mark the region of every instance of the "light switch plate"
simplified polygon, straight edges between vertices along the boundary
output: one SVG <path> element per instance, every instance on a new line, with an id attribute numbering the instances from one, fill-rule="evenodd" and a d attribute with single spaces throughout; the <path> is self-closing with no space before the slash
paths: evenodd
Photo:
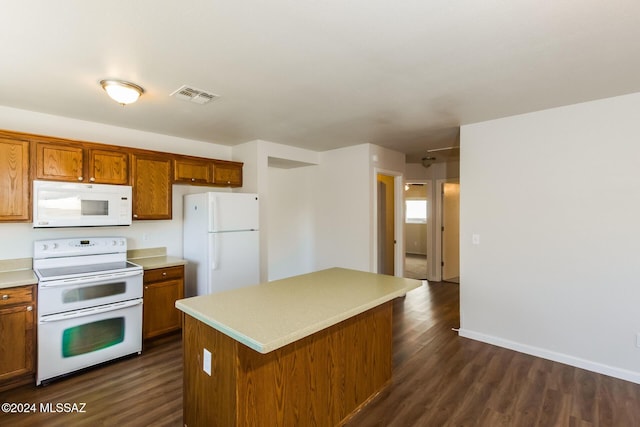
<path id="1" fill-rule="evenodd" d="M 475 245 L 479 245 L 480 243 L 480 236 L 481 235 L 473 233 L 475 234 L 472 234 L 472 244 Z"/>
<path id="2" fill-rule="evenodd" d="M 211 375 L 211 352 L 206 349 L 203 349 L 203 369 L 210 377 Z"/>

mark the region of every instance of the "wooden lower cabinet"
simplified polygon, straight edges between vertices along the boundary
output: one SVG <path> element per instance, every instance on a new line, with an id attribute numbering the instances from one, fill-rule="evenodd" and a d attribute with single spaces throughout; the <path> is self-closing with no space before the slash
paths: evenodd
<path id="1" fill-rule="evenodd" d="M 238 427 L 335 426 L 344 424 L 353 413 L 363 406 L 391 380 L 392 368 L 392 336 L 393 302 L 389 301 L 379 306 L 266 354 L 259 353 L 200 321 L 186 314 L 183 335 L 184 372 L 183 391 L 183 422 L 185 427 L 208 426 Z M 204 348 L 211 353 L 211 375 L 203 371 Z"/>
<path id="2" fill-rule="evenodd" d="M 182 325 L 182 321 L 181 312 L 175 308 L 175 301 L 184 297 L 184 266 L 175 266 L 171 267 L 145 270 L 143 279 L 144 283 L 143 302 L 143 338 L 148 339 L 181 329 Z"/>
<path id="3" fill-rule="evenodd" d="M 36 312 L 36 285 L 30 285 L 0 289 L 0 392 L 5 390 L 34 381 L 35 367 L 35 332 L 36 324 L 35 320 Z"/>

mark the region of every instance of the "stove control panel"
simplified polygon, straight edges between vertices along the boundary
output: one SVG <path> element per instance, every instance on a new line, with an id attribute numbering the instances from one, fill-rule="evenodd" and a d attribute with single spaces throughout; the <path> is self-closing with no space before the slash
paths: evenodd
<path id="1" fill-rule="evenodd" d="M 51 258 L 102 254 L 117 253 L 122 253 L 127 251 L 127 241 L 125 237 L 93 237 L 91 238 L 74 238 L 60 239 L 40 240 L 34 242 L 34 259 Z"/>

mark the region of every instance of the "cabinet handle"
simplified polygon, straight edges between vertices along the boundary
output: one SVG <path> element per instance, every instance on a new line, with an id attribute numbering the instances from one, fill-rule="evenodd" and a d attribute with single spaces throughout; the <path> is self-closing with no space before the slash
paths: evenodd
<path id="1" fill-rule="evenodd" d="M 2 297 L 2 300 L 7 300 L 9 299 L 9 295 L 8 294 L 4 294 Z"/>
<path id="2" fill-rule="evenodd" d="M 84 178 L 81 176 L 80 175 L 77 179 L 79 180 L 77 181 L 83 181 Z"/>
<path id="3" fill-rule="evenodd" d="M 30 312 L 33 310 L 33 307 L 31 306 L 29 306 L 25 309 Z"/>
<path id="4" fill-rule="evenodd" d="M 147 289 L 150 287 L 146 286 L 144 288 L 145 290 L 149 290 Z"/>
<path id="5" fill-rule="evenodd" d="M 197 180 L 195 178 L 191 178 L 191 181 L 194 182 Z"/>
<path id="6" fill-rule="evenodd" d="M 138 215 L 136 214 L 133 215 L 134 218 L 138 218 Z"/>
<path id="7" fill-rule="evenodd" d="M 95 182 L 95 178 L 93 177 L 92 177 L 88 180 L 91 182 Z"/>
<path id="8" fill-rule="evenodd" d="M 166 272 L 162 272 L 162 276 L 166 276 L 168 274 Z"/>

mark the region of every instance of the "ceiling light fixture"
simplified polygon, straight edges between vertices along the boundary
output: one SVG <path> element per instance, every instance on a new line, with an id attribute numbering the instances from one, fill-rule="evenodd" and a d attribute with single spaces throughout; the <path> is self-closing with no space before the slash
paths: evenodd
<path id="1" fill-rule="evenodd" d="M 421 162 L 423 167 L 428 168 L 437 160 L 436 157 L 430 156 L 426 156 L 421 159 Z"/>
<path id="2" fill-rule="evenodd" d="M 144 92 L 143 88 L 133 83 L 120 80 L 103 80 L 99 82 L 103 88 L 112 99 L 123 105 L 129 104 L 137 101 L 137 100 Z"/>

